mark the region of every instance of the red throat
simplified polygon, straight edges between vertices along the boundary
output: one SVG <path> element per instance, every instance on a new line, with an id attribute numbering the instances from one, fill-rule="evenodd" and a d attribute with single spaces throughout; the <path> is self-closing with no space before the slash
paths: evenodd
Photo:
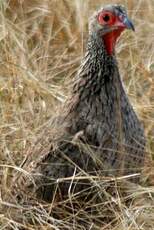
<path id="1" fill-rule="evenodd" d="M 103 39 L 106 50 L 108 54 L 108 55 L 112 55 L 116 44 L 116 42 L 121 33 L 124 29 L 125 28 L 120 28 L 117 30 L 115 30 L 111 32 L 106 34 L 106 35 L 103 36 Z"/>

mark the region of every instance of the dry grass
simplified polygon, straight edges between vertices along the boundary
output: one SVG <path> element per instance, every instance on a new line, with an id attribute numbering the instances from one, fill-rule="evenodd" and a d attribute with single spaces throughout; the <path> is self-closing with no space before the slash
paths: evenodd
<path id="1" fill-rule="evenodd" d="M 79 204 L 72 204 L 71 198 L 62 202 L 48 205 L 35 200 L 31 203 L 25 205 L 17 204 L 12 196 L 12 201 L 4 199 L 5 195 L 9 194 L 12 181 L 12 171 L 15 176 L 17 171 L 22 172 L 21 165 L 28 152 L 34 160 L 38 152 L 43 153 L 47 147 L 52 131 L 50 127 L 50 119 L 56 111 L 56 106 L 62 103 L 69 91 L 69 82 L 77 70 L 84 52 L 87 35 L 87 21 L 92 11 L 101 5 L 110 2 L 99 0 L 95 1 L 89 0 L 33 0 L 29 1 L 23 0 L 0 0 L 0 7 L 0 117 L 0 131 L 1 135 L 0 144 L 0 189 L 1 193 L 0 204 L 4 207 L 0 215 L 0 229 L 39 229 L 43 230 L 56 229 L 113 229 L 117 230 L 126 229 L 132 230 L 139 229 L 154 229 L 154 205 L 153 201 L 154 185 L 154 172 L 152 167 L 154 154 L 154 89 L 153 85 L 154 71 L 154 0 L 109 1 L 115 3 L 119 2 L 128 6 L 129 14 L 136 26 L 136 33 L 125 32 L 118 44 L 117 51 L 120 68 L 127 90 L 135 109 L 143 122 L 147 138 L 147 159 L 143 177 L 143 186 L 130 185 L 126 195 L 122 195 L 116 182 L 111 184 L 115 189 L 114 195 L 100 189 L 101 181 L 97 178 L 93 182 L 101 198 L 105 193 L 106 201 L 99 202 L 97 209 L 97 215 L 93 215 L 88 212 L 88 206 L 95 206 L 95 202 Z M 17 221 L 13 213 L 18 213 L 20 217 Z M 125 200 L 132 200 L 128 207 Z M 52 208 L 54 215 L 50 215 Z M 28 222 L 29 217 L 33 222 Z M 108 215 L 108 219 L 103 215 Z"/>

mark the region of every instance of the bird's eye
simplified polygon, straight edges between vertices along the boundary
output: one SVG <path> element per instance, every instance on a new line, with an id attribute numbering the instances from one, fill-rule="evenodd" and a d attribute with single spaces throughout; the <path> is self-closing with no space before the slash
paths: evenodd
<path id="1" fill-rule="evenodd" d="M 98 14 L 98 21 L 101 25 L 105 25 L 108 24 L 109 25 L 113 23 L 115 19 L 114 15 L 110 12 L 100 12 L 102 13 Z"/>
<path id="2" fill-rule="evenodd" d="M 108 22 L 110 19 L 110 15 L 106 14 L 103 16 L 103 20 L 106 22 Z"/>

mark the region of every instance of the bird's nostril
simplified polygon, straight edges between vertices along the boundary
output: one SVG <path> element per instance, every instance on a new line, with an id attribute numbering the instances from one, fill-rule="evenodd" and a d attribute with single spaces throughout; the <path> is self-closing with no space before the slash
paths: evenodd
<path id="1" fill-rule="evenodd" d="M 125 17 L 123 14 L 120 14 L 119 17 L 120 21 L 123 22 Z"/>

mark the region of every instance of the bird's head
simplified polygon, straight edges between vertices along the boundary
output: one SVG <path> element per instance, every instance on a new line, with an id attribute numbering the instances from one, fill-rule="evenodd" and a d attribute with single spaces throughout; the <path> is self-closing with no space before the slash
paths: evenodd
<path id="1" fill-rule="evenodd" d="M 134 26 L 130 19 L 128 18 L 126 10 L 124 6 L 120 5 L 107 5 L 95 13 L 93 17 L 91 18 L 90 23 L 89 29 L 90 33 L 94 33 L 101 37 L 103 40 L 108 55 L 112 55 L 117 39 L 120 35 L 125 29 L 130 29 L 134 31 Z"/>

